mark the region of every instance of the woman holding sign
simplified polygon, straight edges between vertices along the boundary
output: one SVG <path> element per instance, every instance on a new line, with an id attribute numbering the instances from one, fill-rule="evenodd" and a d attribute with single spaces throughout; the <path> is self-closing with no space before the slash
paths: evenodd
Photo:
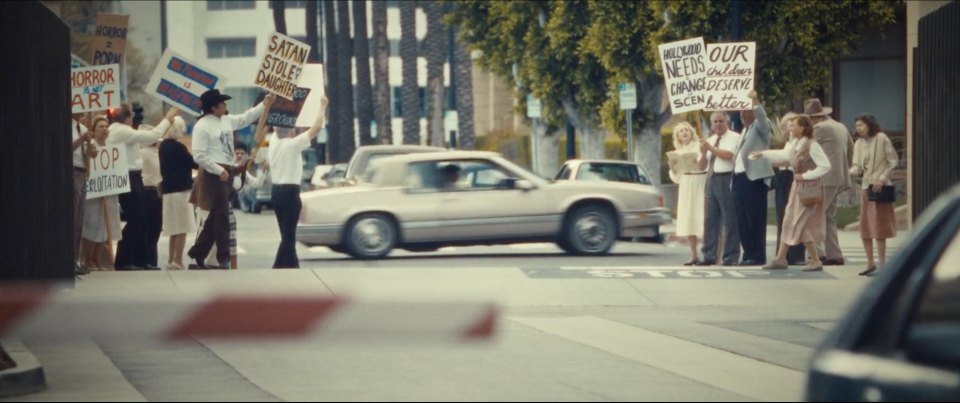
<path id="1" fill-rule="evenodd" d="M 83 266 L 89 270 L 94 271 L 113 270 L 113 256 L 110 243 L 122 239 L 118 195 L 113 195 L 101 198 L 89 199 L 85 201 L 82 234 L 82 244 Z M 109 134 L 108 118 L 99 116 L 94 119 L 92 124 L 96 153 L 90 164 L 92 166 L 98 163 L 98 159 L 106 153 L 105 158 L 109 159 L 109 149 L 106 142 Z"/>
<path id="2" fill-rule="evenodd" d="M 693 127 L 688 122 L 681 122 L 674 127 L 673 134 L 674 151 L 668 153 L 669 174 L 672 181 L 679 184 L 677 212 L 676 236 L 687 237 L 691 252 L 691 259 L 683 265 L 690 266 L 696 264 L 698 260 L 697 247 L 698 237 L 702 237 L 704 232 L 705 190 L 706 176 L 704 171 L 700 170 L 696 163 L 699 156 L 699 147 L 700 139 Z M 690 163 L 685 164 L 684 159 L 688 159 Z"/>
<path id="3" fill-rule="evenodd" d="M 752 152 L 748 157 L 753 160 L 767 158 L 772 160 L 774 166 L 792 166 L 795 176 L 783 222 L 781 241 L 776 258 L 769 264 L 763 267 L 764 270 L 776 270 L 789 268 L 786 259 L 789 246 L 804 244 L 812 261 L 803 271 L 821 271 L 823 266 L 816 249 L 816 244 L 824 240 L 826 235 L 825 209 L 823 201 L 823 188 L 820 178 L 831 170 L 831 163 L 822 148 L 813 138 L 813 123 L 807 115 L 801 115 L 789 122 L 791 138 L 783 150 L 771 150 Z"/>

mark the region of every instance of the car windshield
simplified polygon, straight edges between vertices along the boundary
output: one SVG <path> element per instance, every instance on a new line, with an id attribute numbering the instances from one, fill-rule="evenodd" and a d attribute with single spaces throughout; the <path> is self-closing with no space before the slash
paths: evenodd
<path id="1" fill-rule="evenodd" d="M 644 184 L 651 184 L 649 178 L 639 172 L 638 166 L 630 164 L 606 163 L 585 163 L 581 165 L 576 177 L 577 180 L 598 181 L 605 181 Z"/>

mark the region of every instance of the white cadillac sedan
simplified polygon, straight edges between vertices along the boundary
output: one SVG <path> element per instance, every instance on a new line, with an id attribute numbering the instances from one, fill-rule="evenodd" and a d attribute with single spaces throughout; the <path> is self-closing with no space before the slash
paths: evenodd
<path id="1" fill-rule="evenodd" d="M 332 250 L 363 259 L 383 258 L 395 248 L 417 251 L 432 251 L 448 245 L 484 245 L 541 242 L 555 242 L 568 253 L 583 255 L 605 255 L 617 240 L 639 238 L 655 239 L 659 233 L 659 226 L 672 220 L 669 211 L 661 206 L 659 192 L 654 186 L 609 182 L 552 182 L 541 178 L 494 153 L 471 151 L 449 151 L 388 157 L 380 161 L 364 182 L 357 186 L 303 193 L 303 210 L 297 232 L 297 240 L 309 246 L 329 246 Z"/>

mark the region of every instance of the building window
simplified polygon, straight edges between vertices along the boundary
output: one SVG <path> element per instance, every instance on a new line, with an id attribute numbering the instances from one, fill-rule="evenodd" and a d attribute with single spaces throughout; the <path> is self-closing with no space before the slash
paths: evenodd
<path id="1" fill-rule="evenodd" d="M 389 55 L 398 57 L 401 55 L 400 50 L 400 39 L 389 39 Z M 418 56 L 423 48 L 423 40 L 417 40 L 417 51 Z M 375 54 L 374 51 L 374 42 L 371 37 L 371 55 Z"/>
<path id="2" fill-rule="evenodd" d="M 235 38 L 233 39 L 207 39 L 208 59 L 228 58 L 255 57 L 256 38 Z"/>
<path id="3" fill-rule="evenodd" d="M 255 1 L 251 0 L 207 0 L 207 10 L 228 10 L 251 9 L 255 9 Z"/>
<path id="4" fill-rule="evenodd" d="M 308 1 L 298 1 L 284 0 L 284 7 L 287 9 L 305 9 Z M 268 1 L 269 7 L 271 10 L 273 7 L 273 1 Z"/>

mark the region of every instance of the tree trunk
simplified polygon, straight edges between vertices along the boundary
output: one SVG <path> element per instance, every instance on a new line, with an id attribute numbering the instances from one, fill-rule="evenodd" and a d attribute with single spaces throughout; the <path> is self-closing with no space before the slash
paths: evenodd
<path id="1" fill-rule="evenodd" d="M 659 127 L 653 124 L 641 128 L 637 139 L 635 155 L 635 159 L 644 170 L 657 187 L 662 184 L 661 167 L 662 136 Z"/>
<path id="2" fill-rule="evenodd" d="M 336 16 L 335 3 L 331 1 L 323 2 L 326 56 L 325 64 L 328 96 L 330 102 L 328 114 L 331 118 L 328 123 L 327 130 L 328 137 L 326 148 L 328 156 L 327 161 L 331 164 L 345 162 L 351 157 L 342 155 L 339 145 L 340 133 L 341 133 L 339 116 L 341 115 L 344 105 L 340 96 L 340 88 L 337 84 L 339 79 L 337 66 L 338 54 L 336 27 Z"/>
<path id="3" fill-rule="evenodd" d="M 309 46 L 311 46 L 311 51 L 308 56 L 308 62 L 313 63 L 319 62 L 321 57 L 320 52 L 321 50 L 318 45 L 318 3 L 310 1 L 306 3 L 305 17 L 306 35 L 306 41 Z"/>
<path id="4" fill-rule="evenodd" d="M 606 131 L 597 127 L 585 126 L 579 126 L 581 136 L 579 138 L 580 159 L 606 159 L 605 153 L 604 142 L 606 135 Z"/>
<path id="5" fill-rule="evenodd" d="M 373 34 L 375 49 L 374 65 L 375 69 L 376 95 L 376 106 L 375 111 L 377 127 L 377 142 L 381 144 L 393 144 L 392 125 L 392 119 L 391 88 L 389 80 L 389 42 L 387 36 L 387 7 L 385 1 L 374 1 L 372 6 L 373 16 Z"/>
<path id="6" fill-rule="evenodd" d="M 458 114 L 458 126 L 459 148 L 465 150 L 471 150 L 475 149 L 474 115 L 474 104 L 472 88 L 472 70 L 473 62 L 463 43 L 459 40 L 455 40 L 454 52 L 455 66 L 450 67 L 456 69 L 455 77 L 456 85 L 456 103 Z"/>
<path id="7" fill-rule="evenodd" d="M 559 134 L 555 133 L 551 134 L 547 133 L 547 125 L 542 122 L 538 126 L 538 130 L 531 135 L 537 136 L 539 146 L 538 151 L 537 166 L 534 167 L 534 172 L 548 178 L 552 178 L 559 168 Z"/>
<path id="8" fill-rule="evenodd" d="M 399 5 L 401 21 L 401 33 L 400 50 L 402 62 L 402 102 L 401 106 L 403 119 L 403 143 L 420 145 L 420 104 L 417 68 L 418 45 L 416 35 L 416 9 L 417 3 L 413 1 L 400 1 Z"/>
<path id="9" fill-rule="evenodd" d="M 444 5 L 436 1 L 421 1 L 426 13 L 428 30 L 424 42 L 424 54 L 427 61 L 427 116 L 429 144 L 438 147 L 445 147 L 444 112 L 444 100 L 443 69 L 444 61 L 447 51 L 446 30 L 442 20 L 444 13 Z"/>
<path id="10" fill-rule="evenodd" d="M 337 65 L 337 84 L 340 88 L 339 95 L 343 108 L 338 118 L 340 119 L 338 145 L 340 149 L 339 153 L 347 160 L 353 155 L 356 147 L 354 132 L 354 120 L 355 114 L 354 95 L 352 79 L 352 64 L 353 48 L 350 33 L 350 25 L 349 0 L 337 0 L 337 37 L 338 57 L 335 61 Z"/>
<path id="11" fill-rule="evenodd" d="M 285 20 L 285 2 L 282 0 L 270 0 L 273 7 L 273 17 L 276 31 L 282 34 L 287 35 L 287 30 Z"/>
<path id="12" fill-rule="evenodd" d="M 357 100 L 356 105 L 360 144 L 365 145 L 375 144 L 376 139 L 371 136 L 371 122 L 373 118 L 373 107 L 374 107 L 370 76 L 370 43 L 367 31 L 367 14 L 366 1 L 353 1 L 354 52 L 356 57 L 357 80 L 356 89 Z"/>

